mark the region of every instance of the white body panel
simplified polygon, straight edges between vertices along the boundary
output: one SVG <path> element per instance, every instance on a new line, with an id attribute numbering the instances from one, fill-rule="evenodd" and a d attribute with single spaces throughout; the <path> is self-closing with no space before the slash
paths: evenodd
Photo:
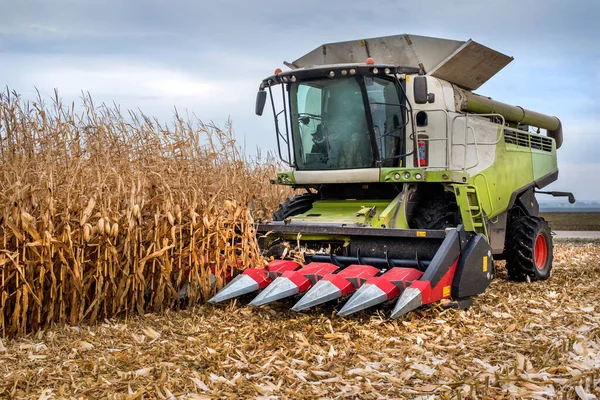
<path id="1" fill-rule="evenodd" d="M 450 168 L 453 170 L 459 170 L 464 169 L 473 176 L 492 166 L 494 162 L 498 137 L 498 125 L 480 117 L 472 116 L 465 118 L 465 114 L 452 113 L 449 117 L 453 119 L 452 134 L 453 144 L 451 148 L 451 163 Z M 465 130 L 465 124 L 469 127 Z"/>
<path id="2" fill-rule="evenodd" d="M 297 184 L 314 184 L 337 183 L 358 183 L 379 182 L 379 168 L 367 168 L 365 169 L 355 169 L 337 170 L 295 171 L 294 174 L 294 179 Z"/>
<path id="3" fill-rule="evenodd" d="M 468 172 L 474 175 L 490 167 L 494 161 L 499 125 L 484 118 L 457 112 L 452 85 L 448 82 L 430 76 L 426 77 L 428 84 L 428 92 L 435 94 L 435 102 L 425 104 L 416 104 L 414 100 L 413 83 L 415 75 L 407 76 L 407 96 L 413 107 L 413 114 L 417 135 L 426 135 L 426 141 L 428 145 L 428 170 L 444 170 L 448 169 Z M 417 114 L 422 111 L 427 113 L 427 126 L 417 126 Z M 412 148 L 412 131 L 409 125 L 407 135 L 407 148 Z M 415 160 L 413 156 L 409 156 L 406 163 L 407 167 L 415 166 Z M 465 132 L 465 123 L 469 125 Z"/>

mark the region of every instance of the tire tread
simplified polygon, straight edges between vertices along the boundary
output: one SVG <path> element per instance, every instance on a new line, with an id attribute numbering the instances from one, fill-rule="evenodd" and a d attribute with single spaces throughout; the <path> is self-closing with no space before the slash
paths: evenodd
<path id="1" fill-rule="evenodd" d="M 444 192 L 441 197 L 435 196 L 431 196 L 424 200 L 416 209 L 410 225 L 415 229 L 444 229 L 450 227 L 456 227 L 460 222 L 460 215 L 454 194 L 449 192 Z"/>
<path id="2" fill-rule="evenodd" d="M 527 280 L 527 276 L 532 281 L 545 280 L 549 278 L 552 266 L 553 252 L 552 238 L 549 227 L 546 221 L 540 217 L 530 216 L 523 216 L 510 222 L 507 231 L 504 254 L 506 261 L 506 266 L 509 279 L 520 281 Z M 540 271 L 536 266 L 534 257 L 535 241 L 539 234 L 546 236 L 548 251 L 546 268 Z"/>
<path id="3" fill-rule="evenodd" d="M 288 218 L 295 215 L 301 214 L 307 211 L 311 208 L 314 201 L 314 196 L 308 192 L 303 194 L 299 194 L 287 199 L 283 202 L 280 203 L 280 208 L 273 212 L 273 221 L 283 221 Z"/>

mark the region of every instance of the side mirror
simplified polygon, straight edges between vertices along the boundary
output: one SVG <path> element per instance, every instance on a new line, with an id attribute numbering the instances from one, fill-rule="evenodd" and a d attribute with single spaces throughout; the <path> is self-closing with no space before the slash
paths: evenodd
<path id="1" fill-rule="evenodd" d="M 414 78 L 413 86 L 414 98 L 416 104 L 420 104 L 433 103 L 435 100 L 435 93 L 428 93 L 427 80 L 426 76 L 418 76 Z"/>
<path id="2" fill-rule="evenodd" d="M 266 91 L 262 90 L 259 90 L 257 94 L 255 107 L 255 111 L 256 115 L 261 116 L 263 113 L 266 101 L 267 95 Z"/>

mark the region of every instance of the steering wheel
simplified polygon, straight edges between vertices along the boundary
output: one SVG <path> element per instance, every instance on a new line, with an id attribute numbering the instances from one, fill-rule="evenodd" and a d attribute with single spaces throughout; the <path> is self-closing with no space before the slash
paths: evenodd
<path id="1" fill-rule="evenodd" d="M 342 122 L 344 121 L 338 120 L 332 123 L 325 122 L 321 122 L 320 126 L 321 128 L 321 137 L 313 136 L 313 143 L 318 144 L 322 144 L 327 141 L 327 137 L 335 136 L 343 129 Z"/>
<path id="2" fill-rule="evenodd" d="M 316 114 L 306 113 L 298 113 L 298 117 L 299 121 L 305 125 L 309 125 L 308 124 L 310 121 L 310 119 L 321 120 L 321 116 Z"/>

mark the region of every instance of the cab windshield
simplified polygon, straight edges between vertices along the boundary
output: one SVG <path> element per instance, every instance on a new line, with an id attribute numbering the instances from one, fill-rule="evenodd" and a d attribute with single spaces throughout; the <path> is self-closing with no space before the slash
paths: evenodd
<path id="1" fill-rule="evenodd" d="M 302 170 L 345 169 L 374 167 L 378 159 L 383 166 L 399 164 L 398 156 L 403 150 L 401 146 L 401 133 L 405 118 L 394 81 L 376 78 L 349 77 L 338 79 L 319 79 L 292 84 L 290 89 L 291 121 L 296 169 Z M 368 110 L 366 110 L 363 94 L 363 87 L 366 92 L 368 100 Z"/>

